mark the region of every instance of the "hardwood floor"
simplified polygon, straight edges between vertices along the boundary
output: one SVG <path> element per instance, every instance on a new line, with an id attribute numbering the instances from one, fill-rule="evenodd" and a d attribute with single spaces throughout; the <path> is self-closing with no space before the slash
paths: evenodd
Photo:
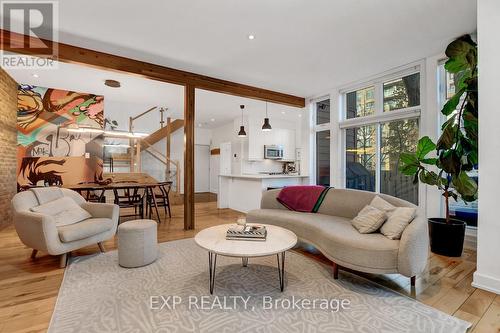
<path id="1" fill-rule="evenodd" d="M 35 260 L 30 259 L 31 251 L 20 242 L 13 227 L 11 226 L 0 231 L 0 332 L 45 332 L 49 323 L 62 279 L 64 270 L 59 268 L 59 259 L 39 252 Z M 398 292 L 409 296 L 442 311 L 473 323 L 472 333 L 487 333 L 500 332 L 500 296 L 495 294 L 471 287 L 472 275 L 476 265 L 476 256 L 474 251 L 466 250 L 461 258 L 449 258 L 431 254 L 426 270 L 422 275 L 417 277 L 416 288 L 412 291 L 409 278 L 397 274 L 377 275 L 357 273 Z M 209 200 L 205 202 L 197 202 L 195 212 L 196 230 L 183 231 L 183 206 L 172 206 L 172 219 L 165 218 L 158 228 L 158 239 L 162 242 L 192 237 L 200 230 L 213 225 L 233 222 L 243 214 L 227 209 L 216 209 L 216 203 Z M 302 244 L 296 251 L 326 263 L 330 262 L 312 247 Z M 97 252 L 100 248 L 96 245 L 77 251 L 73 255 L 83 255 Z M 107 250 L 116 248 L 116 240 L 111 240 L 104 243 Z M 341 267 L 339 275 L 340 280 L 344 271 Z"/>

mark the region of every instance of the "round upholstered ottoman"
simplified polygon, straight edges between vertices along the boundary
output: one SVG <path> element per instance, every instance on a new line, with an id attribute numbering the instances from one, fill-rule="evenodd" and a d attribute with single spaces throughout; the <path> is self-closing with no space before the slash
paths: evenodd
<path id="1" fill-rule="evenodd" d="M 118 227 L 118 261 L 120 266 L 130 268 L 144 266 L 150 264 L 156 260 L 158 251 L 157 238 L 157 223 L 152 220 L 134 220 L 121 223 Z"/>

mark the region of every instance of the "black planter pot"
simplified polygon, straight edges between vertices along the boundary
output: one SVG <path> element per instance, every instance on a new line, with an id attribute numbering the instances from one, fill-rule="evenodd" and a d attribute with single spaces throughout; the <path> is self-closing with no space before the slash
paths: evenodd
<path id="1" fill-rule="evenodd" d="M 450 223 L 446 223 L 446 219 L 442 218 L 428 218 L 431 251 L 436 254 L 452 257 L 459 257 L 462 255 L 465 233 L 466 227 L 466 223 L 463 221 L 455 219 L 450 219 Z"/>

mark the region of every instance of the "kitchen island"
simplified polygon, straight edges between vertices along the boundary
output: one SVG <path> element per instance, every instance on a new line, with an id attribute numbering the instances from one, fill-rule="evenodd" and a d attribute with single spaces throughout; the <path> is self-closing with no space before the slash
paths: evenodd
<path id="1" fill-rule="evenodd" d="M 308 184 L 308 176 L 304 175 L 292 175 L 280 174 L 276 175 L 262 174 L 243 174 L 239 175 L 219 175 L 219 191 L 217 201 L 218 208 L 228 208 L 245 213 L 251 210 L 260 208 L 260 204 L 262 196 L 262 192 L 270 188 L 278 188 L 286 186 Z"/>

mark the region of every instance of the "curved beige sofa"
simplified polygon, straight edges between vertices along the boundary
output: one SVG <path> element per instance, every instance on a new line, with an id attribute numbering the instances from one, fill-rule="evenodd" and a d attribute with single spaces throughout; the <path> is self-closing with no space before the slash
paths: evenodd
<path id="1" fill-rule="evenodd" d="M 423 271 L 427 263 L 429 243 L 427 221 L 422 212 L 417 209 L 417 215 L 404 231 L 400 240 L 391 240 L 380 233 L 364 234 L 359 233 L 351 224 L 351 219 L 377 195 L 395 206 L 402 207 L 417 207 L 406 201 L 387 195 L 364 191 L 344 189 L 330 189 L 317 213 L 303 213 L 288 210 L 276 200 L 279 190 L 264 191 L 261 203 L 261 209 L 250 211 L 247 215 L 247 222 L 277 225 L 293 231 L 300 240 L 313 245 L 334 263 L 334 277 L 337 278 L 339 265 L 354 270 L 377 274 L 392 273 L 399 273 L 411 278 L 412 286 L 415 282 L 415 276 Z"/>

